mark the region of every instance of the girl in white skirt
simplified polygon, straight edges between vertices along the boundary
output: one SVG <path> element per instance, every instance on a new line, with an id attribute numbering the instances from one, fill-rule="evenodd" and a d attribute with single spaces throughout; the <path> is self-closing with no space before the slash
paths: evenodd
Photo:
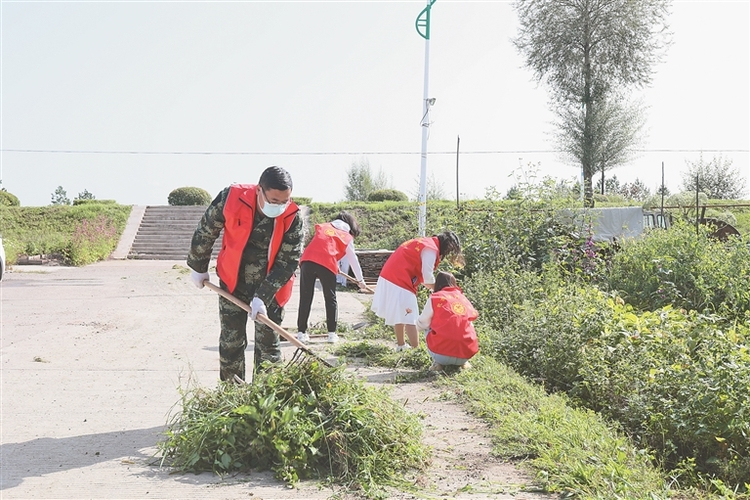
<path id="1" fill-rule="evenodd" d="M 416 348 L 419 344 L 418 334 L 416 324 L 419 313 L 417 299 L 418 286 L 422 284 L 431 290 L 435 282 L 434 272 L 442 259 L 448 258 L 454 263 L 462 262 L 461 248 L 459 239 L 451 230 L 438 235 L 408 240 L 398 247 L 385 263 L 381 271 L 373 298 L 371 308 L 377 316 L 384 319 L 386 325 L 393 326 L 397 342 L 397 352 L 411 347 Z M 409 341 L 409 345 L 405 343 L 405 334 Z"/>

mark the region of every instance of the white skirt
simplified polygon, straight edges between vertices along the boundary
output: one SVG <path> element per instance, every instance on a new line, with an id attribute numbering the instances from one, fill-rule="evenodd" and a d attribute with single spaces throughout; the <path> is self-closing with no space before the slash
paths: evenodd
<path id="1" fill-rule="evenodd" d="M 392 326 L 398 324 L 415 325 L 419 314 L 417 298 L 415 294 L 411 291 L 400 287 L 382 277 L 379 277 L 373 298 L 371 306 L 372 311 L 379 317 L 384 319 L 386 326 Z"/>

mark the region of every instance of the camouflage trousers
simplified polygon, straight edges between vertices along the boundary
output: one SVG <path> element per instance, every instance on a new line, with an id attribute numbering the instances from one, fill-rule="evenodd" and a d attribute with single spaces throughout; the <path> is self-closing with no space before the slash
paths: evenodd
<path id="1" fill-rule="evenodd" d="M 244 310 L 223 297 L 219 297 L 219 311 L 221 328 L 219 345 L 220 365 L 220 379 L 224 381 L 232 381 L 235 374 L 245 381 L 245 350 L 248 344 L 247 333 L 248 313 Z M 281 353 L 279 337 L 270 327 L 258 322 L 254 322 L 254 361 L 253 368 L 256 373 L 263 362 L 270 362 L 275 363 L 281 361 Z M 268 318 L 280 325 L 284 315 L 284 310 L 274 299 L 266 305 Z M 250 287 L 245 293 L 239 285 L 233 294 L 248 305 L 251 301 L 256 287 Z M 221 282 L 221 287 L 226 290 L 225 284 Z"/>

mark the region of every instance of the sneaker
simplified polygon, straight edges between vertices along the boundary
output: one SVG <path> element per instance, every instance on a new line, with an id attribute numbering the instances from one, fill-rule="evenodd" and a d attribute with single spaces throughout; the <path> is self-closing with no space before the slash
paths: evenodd
<path id="1" fill-rule="evenodd" d="M 304 343 L 309 343 L 310 339 L 309 335 L 305 332 L 298 332 L 296 338 L 297 336 L 297 340 Z"/>
<path id="2" fill-rule="evenodd" d="M 429 371 L 438 372 L 443 371 L 443 367 L 441 364 L 433 362 L 431 366 L 429 367 Z"/>
<path id="3" fill-rule="evenodd" d="M 331 343 L 335 343 L 339 341 L 339 338 L 336 332 L 330 332 L 328 333 L 327 342 Z"/>
<path id="4" fill-rule="evenodd" d="M 471 367 L 471 363 L 468 361 L 467 360 L 464 364 L 460 365 L 460 369 L 463 370 L 470 369 Z"/>
<path id="5" fill-rule="evenodd" d="M 411 346 L 408 344 L 405 344 L 401 345 L 397 345 L 396 350 L 396 352 L 400 352 L 411 349 Z"/>

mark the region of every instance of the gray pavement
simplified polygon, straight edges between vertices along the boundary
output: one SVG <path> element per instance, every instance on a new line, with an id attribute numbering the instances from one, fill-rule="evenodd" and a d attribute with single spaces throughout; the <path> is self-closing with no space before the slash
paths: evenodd
<path id="1" fill-rule="evenodd" d="M 128 499 L 155 498 L 250 499 L 329 498 L 334 492 L 306 482 L 294 490 L 262 473 L 221 478 L 212 474 L 170 474 L 169 469 L 153 465 L 156 447 L 169 415 L 179 401 L 179 390 L 191 380 L 200 385 L 214 387 L 218 378 L 218 296 L 207 289 L 197 290 L 183 271 L 184 262 L 111 260 L 80 268 L 29 266 L 15 266 L 0 283 L 0 499 Z M 363 320 L 365 296 L 352 293 L 339 293 L 340 320 L 354 324 Z M 296 288 L 282 325 L 295 332 L 298 296 Z M 316 292 L 311 321 L 321 321 L 325 318 L 321 294 Z M 284 354 L 289 357 L 295 348 L 286 345 Z M 252 361 L 252 342 L 247 351 L 248 362 Z"/>

